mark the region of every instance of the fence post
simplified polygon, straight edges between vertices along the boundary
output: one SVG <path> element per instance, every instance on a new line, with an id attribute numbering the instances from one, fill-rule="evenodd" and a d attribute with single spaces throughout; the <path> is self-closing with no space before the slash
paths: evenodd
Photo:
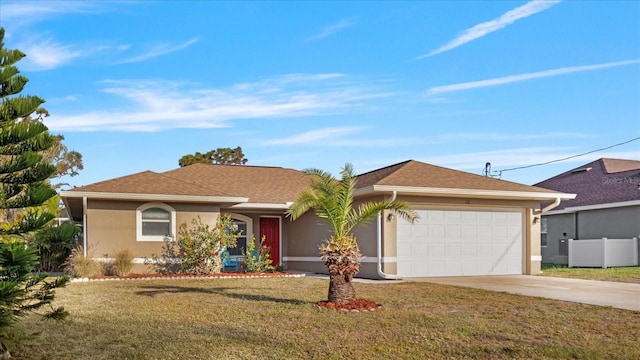
<path id="1" fill-rule="evenodd" d="M 634 242 L 634 244 L 633 249 L 634 247 L 633 254 L 633 261 L 636 267 L 637 266 L 639 265 L 638 257 L 638 253 L 639 241 L 640 235 L 639 237 L 633 238 Z"/>
<path id="2" fill-rule="evenodd" d="M 569 268 L 573 267 L 573 250 L 572 252 L 573 243 L 574 239 L 570 238 L 569 240 L 568 238 L 568 266 Z"/>
<path id="3" fill-rule="evenodd" d="M 602 239 L 602 268 L 607 268 L 607 243 L 607 239 L 608 238 L 604 237 Z"/>

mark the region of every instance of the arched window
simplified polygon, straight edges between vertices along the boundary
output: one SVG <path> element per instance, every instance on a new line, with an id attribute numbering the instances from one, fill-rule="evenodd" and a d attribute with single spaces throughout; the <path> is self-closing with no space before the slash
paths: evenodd
<path id="1" fill-rule="evenodd" d="M 149 203 L 139 207 L 137 210 L 137 241 L 163 241 L 168 237 L 175 237 L 175 232 L 176 214 L 174 209 L 166 204 L 160 203 Z"/>
<path id="2" fill-rule="evenodd" d="M 247 241 L 250 241 L 252 239 L 253 231 L 253 220 L 249 217 L 243 215 L 231 213 L 229 214 L 237 227 L 238 230 L 241 230 L 241 235 L 237 239 L 236 247 L 228 249 L 231 256 L 232 255 L 242 255 L 246 251 Z"/>

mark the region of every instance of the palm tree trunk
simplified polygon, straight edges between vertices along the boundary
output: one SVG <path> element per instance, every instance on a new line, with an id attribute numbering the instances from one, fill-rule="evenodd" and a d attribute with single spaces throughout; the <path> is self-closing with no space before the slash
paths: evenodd
<path id="1" fill-rule="evenodd" d="M 359 265 L 351 263 L 344 263 L 340 264 L 328 264 L 330 281 L 329 285 L 328 298 L 328 302 L 346 303 L 356 299 L 356 293 L 352 283 L 353 276 L 359 271 Z"/>

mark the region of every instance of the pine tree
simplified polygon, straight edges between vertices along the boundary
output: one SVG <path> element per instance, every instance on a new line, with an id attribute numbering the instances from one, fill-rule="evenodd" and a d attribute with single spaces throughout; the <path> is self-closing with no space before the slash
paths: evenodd
<path id="1" fill-rule="evenodd" d="M 54 298 L 53 289 L 64 285 L 69 278 L 62 277 L 50 282 L 46 280 L 47 274 L 36 274 L 32 271 L 39 264 L 35 249 L 28 247 L 24 240 L 26 236 L 31 236 L 52 220 L 55 215 L 45 210 L 41 205 L 56 195 L 48 180 L 56 171 L 56 167 L 44 158 L 43 154 L 56 143 L 56 138 L 49 133 L 47 127 L 40 121 L 32 121 L 32 115 L 46 111 L 39 106 L 45 101 L 37 96 L 19 95 L 28 81 L 14 65 L 26 55 L 18 50 L 6 50 L 4 43 L 4 29 L 0 27 L 0 209 L 3 213 L 0 231 L 0 358 L 9 357 L 9 350 L 28 334 L 18 326 L 17 321 L 19 317 L 35 311 L 52 302 Z M 63 308 L 53 309 L 42 315 L 46 318 L 57 319 L 64 318 L 67 314 Z M 20 221 L 7 221 L 16 214 L 20 214 Z"/>

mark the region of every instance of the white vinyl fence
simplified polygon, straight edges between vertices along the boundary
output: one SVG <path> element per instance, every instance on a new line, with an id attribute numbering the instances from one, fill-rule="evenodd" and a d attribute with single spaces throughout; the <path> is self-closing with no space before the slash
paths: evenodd
<path id="1" fill-rule="evenodd" d="M 568 246 L 568 267 L 598 267 L 605 268 L 610 267 L 639 266 L 638 257 L 638 238 L 626 239 L 613 239 L 604 238 L 600 239 L 589 239 L 579 240 L 569 239 Z"/>

